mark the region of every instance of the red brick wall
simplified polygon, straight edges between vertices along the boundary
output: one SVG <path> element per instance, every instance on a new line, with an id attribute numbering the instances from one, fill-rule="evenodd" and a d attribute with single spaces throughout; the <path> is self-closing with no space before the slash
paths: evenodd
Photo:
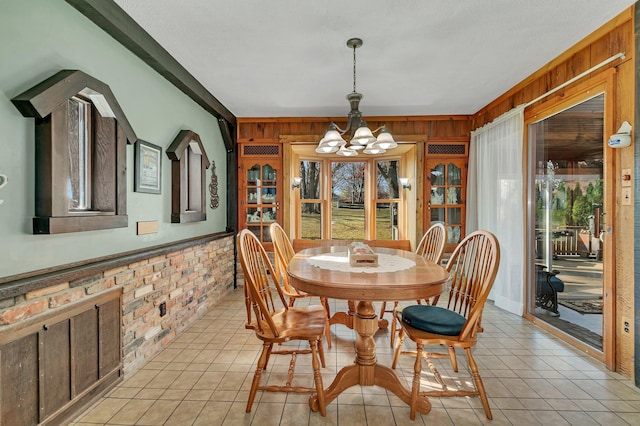
<path id="1" fill-rule="evenodd" d="M 114 268 L 106 269 L 97 274 L 74 281 L 61 282 L 0 301 L 0 332 L 9 325 L 58 309 L 62 309 L 72 303 L 83 300 L 115 287 L 121 287 L 123 291 L 122 313 L 123 366 L 126 375 L 138 369 L 210 307 L 215 304 L 233 288 L 234 255 L 233 250 L 233 237 L 227 237 L 196 245 Z M 160 317 L 160 305 L 166 302 L 166 316 Z"/>

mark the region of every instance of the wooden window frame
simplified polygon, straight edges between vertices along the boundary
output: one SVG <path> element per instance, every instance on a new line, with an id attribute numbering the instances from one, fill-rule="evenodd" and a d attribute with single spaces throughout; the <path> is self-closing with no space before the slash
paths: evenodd
<path id="1" fill-rule="evenodd" d="M 35 117 L 35 216 L 33 220 L 33 234 L 52 234 L 127 227 L 128 221 L 126 206 L 126 143 L 135 143 L 137 137 L 108 85 L 78 70 L 62 70 L 11 100 L 24 117 Z M 71 143 L 67 126 L 67 101 L 74 97 L 81 97 L 91 104 L 89 142 L 91 159 L 88 194 L 90 194 L 90 208 L 83 210 L 70 210 L 68 183 L 70 176 L 68 159 L 66 154 Z"/>
<path id="2" fill-rule="evenodd" d="M 186 223 L 206 220 L 206 205 L 205 188 L 206 170 L 210 164 L 203 145 L 198 134 L 190 130 L 181 130 L 166 151 L 168 157 L 171 161 L 172 187 L 171 185 L 172 202 L 171 223 Z"/>

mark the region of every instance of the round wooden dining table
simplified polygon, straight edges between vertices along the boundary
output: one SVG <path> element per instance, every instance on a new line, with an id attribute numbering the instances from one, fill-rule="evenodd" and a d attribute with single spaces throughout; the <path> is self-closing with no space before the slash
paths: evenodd
<path id="1" fill-rule="evenodd" d="M 347 256 L 347 247 L 328 247 L 322 247 L 307 249 L 295 254 L 288 266 L 287 271 L 291 284 L 298 289 L 314 295 L 357 302 L 353 323 L 353 327 L 357 333 L 355 363 L 344 367 L 340 370 L 331 384 L 325 391 L 325 403 L 329 403 L 346 389 L 354 385 L 369 386 L 376 385 L 388 390 L 410 405 L 411 393 L 400 381 L 394 370 L 386 366 L 378 364 L 376 358 L 376 347 L 373 337 L 378 328 L 377 316 L 373 306 L 373 301 L 416 300 L 433 297 L 443 292 L 449 276 L 445 268 L 425 260 L 420 256 L 408 251 L 382 248 L 373 248 L 376 253 L 396 257 L 396 260 L 409 259 L 413 265 L 403 269 L 388 273 L 384 268 L 367 267 L 366 273 L 356 267 L 349 270 L 335 270 L 330 267 L 318 267 L 315 260 L 328 252 L 334 256 Z M 428 413 L 432 407 L 425 395 L 419 398 L 417 410 L 422 413 Z M 313 394 L 309 401 L 311 409 L 315 411 L 319 410 L 317 394 Z"/>

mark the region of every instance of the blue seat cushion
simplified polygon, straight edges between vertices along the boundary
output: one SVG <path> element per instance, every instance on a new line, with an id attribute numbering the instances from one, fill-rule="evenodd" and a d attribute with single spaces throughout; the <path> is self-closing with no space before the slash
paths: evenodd
<path id="1" fill-rule="evenodd" d="M 556 292 L 563 292 L 564 290 L 564 282 L 560 279 L 554 276 L 552 277 L 551 277 L 549 281 L 551 285 L 555 288 Z"/>
<path id="2" fill-rule="evenodd" d="M 427 332 L 437 334 L 452 336 L 458 335 L 466 321 L 465 317 L 451 310 L 436 306 L 426 305 L 412 305 L 402 309 L 402 321 L 414 328 Z"/>

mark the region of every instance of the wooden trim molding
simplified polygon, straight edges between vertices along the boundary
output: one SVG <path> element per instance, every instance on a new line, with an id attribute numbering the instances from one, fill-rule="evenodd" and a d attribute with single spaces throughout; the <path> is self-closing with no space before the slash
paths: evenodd
<path id="1" fill-rule="evenodd" d="M 206 170 L 210 164 L 203 145 L 198 134 L 189 130 L 181 130 L 178 135 L 166 150 L 167 156 L 171 159 L 172 187 L 171 185 L 172 202 L 171 223 L 186 223 L 206 220 L 205 184 L 206 178 Z"/>
<path id="2" fill-rule="evenodd" d="M 35 216 L 33 220 L 33 234 L 53 234 L 123 227 L 127 226 L 126 205 L 126 144 L 137 142 L 137 137 L 109 86 L 79 70 L 62 70 L 12 99 L 12 103 L 26 117 L 33 117 L 35 130 Z M 80 125 L 86 130 L 82 132 L 72 130 Z"/>
<path id="3" fill-rule="evenodd" d="M 145 248 L 86 260 L 11 276 L 0 278 L 0 300 L 25 294 L 30 291 L 37 290 L 64 281 L 74 281 L 101 273 L 106 270 L 115 268 L 153 257 L 163 255 L 197 245 L 234 236 L 234 232 L 220 232 Z"/>
<path id="4" fill-rule="evenodd" d="M 208 112 L 218 118 L 223 118 L 235 127 L 236 117 L 156 41 L 113 1 L 71 0 L 65 0 L 73 7 L 115 39 L 188 96 Z"/>
<path id="5" fill-rule="evenodd" d="M 135 143 L 138 138 L 108 85 L 79 70 L 62 70 L 54 75 L 12 99 L 13 103 L 24 117 L 31 117 L 42 119 L 49 115 L 63 102 L 79 93 L 87 91 L 88 97 L 101 96 L 106 105 L 101 102 L 95 102 L 96 106 L 109 109 L 109 111 L 101 111 L 102 115 L 115 118 L 125 135 L 129 144 Z"/>

